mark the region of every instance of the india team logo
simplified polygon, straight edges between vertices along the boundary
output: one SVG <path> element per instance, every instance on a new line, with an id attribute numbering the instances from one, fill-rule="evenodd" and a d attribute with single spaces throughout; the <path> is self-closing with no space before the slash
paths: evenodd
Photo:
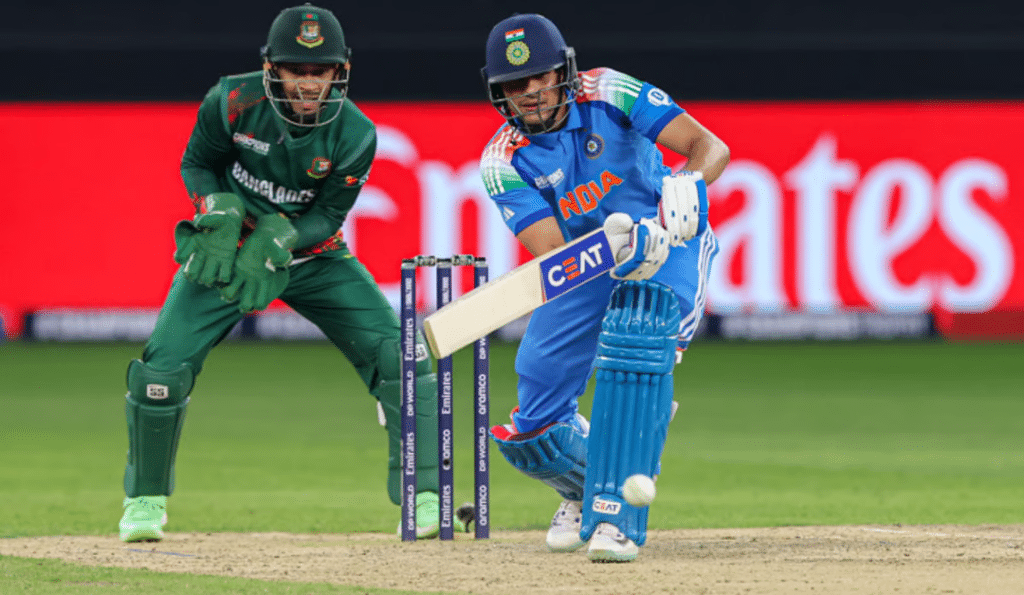
<path id="1" fill-rule="evenodd" d="M 331 161 L 323 157 L 317 157 L 313 159 L 311 167 L 306 172 L 311 178 L 320 179 L 326 176 L 330 173 L 332 165 Z"/>
<path id="2" fill-rule="evenodd" d="M 595 159 L 600 156 L 604 149 L 605 144 L 602 137 L 595 133 L 591 133 L 587 139 L 584 146 L 585 155 L 590 159 Z"/>
<path id="3" fill-rule="evenodd" d="M 529 47 L 521 40 L 510 42 L 506 49 L 506 57 L 509 62 L 510 63 L 516 66 L 520 66 L 524 64 L 529 60 L 530 54 Z"/>
<path id="4" fill-rule="evenodd" d="M 296 41 L 300 44 L 308 48 L 314 48 L 324 43 L 324 39 L 320 32 L 320 27 L 318 21 L 318 15 L 314 13 L 307 13 L 303 15 L 303 20 L 300 26 L 300 34 L 296 37 Z"/>

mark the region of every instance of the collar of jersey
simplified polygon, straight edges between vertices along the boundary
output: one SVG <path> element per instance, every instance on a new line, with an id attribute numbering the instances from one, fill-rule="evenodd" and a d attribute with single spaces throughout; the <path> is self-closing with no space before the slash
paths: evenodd
<path id="1" fill-rule="evenodd" d="M 561 133 L 582 128 L 583 126 L 582 119 L 579 113 L 578 106 L 574 103 L 569 103 L 569 113 L 564 126 L 556 131 L 537 134 L 528 136 L 531 142 L 537 142 L 543 146 L 545 143 L 545 139 L 554 139 Z"/>

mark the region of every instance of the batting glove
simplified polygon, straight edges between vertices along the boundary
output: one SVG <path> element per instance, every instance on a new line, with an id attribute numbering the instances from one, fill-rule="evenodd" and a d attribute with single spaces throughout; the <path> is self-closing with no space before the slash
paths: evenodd
<path id="1" fill-rule="evenodd" d="M 613 213 L 604 222 L 603 229 L 608 239 L 611 251 L 615 258 L 616 267 L 609 273 L 613 278 L 623 280 L 642 280 L 651 278 L 660 268 L 667 259 L 670 251 L 668 231 L 653 219 L 643 218 L 636 224 L 627 213 Z"/>
<path id="2" fill-rule="evenodd" d="M 683 171 L 676 175 L 664 177 L 658 213 L 659 222 L 669 233 L 671 246 L 680 246 L 705 230 L 707 226 L 708 207 L 707 188 L 701 172 L 693 172 Z"/>

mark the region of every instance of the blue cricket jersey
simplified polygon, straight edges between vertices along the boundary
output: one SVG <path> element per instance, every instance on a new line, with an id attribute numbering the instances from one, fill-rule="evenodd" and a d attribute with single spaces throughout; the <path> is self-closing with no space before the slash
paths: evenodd
<path id="1" fill-rule="evenodd" d="M 555 216 L 567 241 L 600 227 L 607 216 L 615 212 L 626 212 L 636 219 L 656 216 L 663 176 L 671 174 L 655 141 L 662 129 L 673 119 L 684 112 L 663 90 L 606 67 L 580 73 L 582 85 L 564 127 L 556 132 L 525 136 L 507 124 L 498 131 L 486 147 L 481 158 L 481 172 L 486 189 L 513 233 L 518 234 L 530 225 L 548 216 Z"/>
<path id="2" fill-rule="evenodd" d="M 655 140 L 667 124 L 684 112 L 663 90 L 619 72 L 602 67 L 579 74 L 583 86 L 570 108 L 566 124 L 558 131 L 526 136 L 505 123 L 488 143 L 481 156 L 481 174 L 487 191 L 515 235 L 537 221 L 554 215 L 567 242 L 599 228 L 610 214 L 623 211 L 636 220 L 656 217 L 663 177 L 670 174 Z M 596 351 L 602 321 L 615 280 L 605 274 L 587 283 L 584 289 L 568 292 L 534 310 L 516 356 L 519 407 L 512 416 L 519 432 L 530 432 L 553 422 L 568 422 L 578 411 L 577 397 L 584 393 Z M 672 248 L 668 260 L 651 279 L 673 288 L 679 299 L 683 320 L 679 330 L 678 346 L 685 350 L 693 336 L 704 310 L 709 269 L 719 246 L 709 225 L 706 231 L 680 247 Z"/>

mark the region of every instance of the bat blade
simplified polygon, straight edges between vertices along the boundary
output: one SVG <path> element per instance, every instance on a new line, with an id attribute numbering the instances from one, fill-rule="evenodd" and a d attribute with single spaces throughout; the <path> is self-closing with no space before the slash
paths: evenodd
<path id="1" fill-rule="evenodd" d="M 426 318 L 423 324 L 424 334 L 435 358 L 444 357 L 522 316 L 526 315 L 544 303 L 576 289 L 591 280 L 611 270 L 615 263 L 604 231 L 599 229 L 538 257 L 465 294 Z"/>

